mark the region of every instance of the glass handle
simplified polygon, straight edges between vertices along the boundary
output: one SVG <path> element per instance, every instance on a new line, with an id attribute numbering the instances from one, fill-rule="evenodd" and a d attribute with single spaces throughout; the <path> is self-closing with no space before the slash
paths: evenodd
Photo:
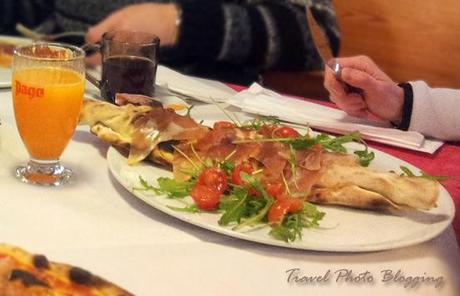
<path id="1" fill-rule="evenodd" d="M 91 43 L 84 44 L 81 48 L 85 53 L 87 56 L 95 53 L 100 52 L 101 47 L 102 47 L 100 43 L 98 42 L 99 43 L 89 44 Z"/>
<path id="2" fill-rule="evenodd" d="M 85 53 L 87 56 L 95 53 L 100 52 L 101 46 L 101 44 L 99 43 L 92 44 L 88 43 L 86 44 L 84 44 L 81 48 Z M 86 72 L 86 78 L 88 81 L 99 89 L 101 88 L 101 85 L 100 80 L 99 80 L 87 71 Z"/>
<path id="3" fill-rule="evenodd" d="M 101 88 L 101 84 L 99 80 L 91 74 L 86 71 L 86 80 L 88 80 L 88 81 L 99 89 Z"/>

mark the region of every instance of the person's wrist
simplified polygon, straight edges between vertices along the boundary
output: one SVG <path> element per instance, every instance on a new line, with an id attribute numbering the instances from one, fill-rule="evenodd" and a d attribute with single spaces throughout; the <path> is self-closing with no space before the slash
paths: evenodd
<path id="1" fill-rule="evenodd" d="M 406 131 L 409 129 L 411 121 L 413 104 L 413 91 L 412 87 L 410 83 L 399 83 L 398 86 L 399 87 L 403 90 L 403 100 L 402 104 L 400 122 L 396 124 L 392 122 L 395 127 L 395 128 Z"/>
<path id="2" fill-rule="evenodd" d="M 392 102 L 389 103 L 392 104 L 394 110 L 393 114 L 389 119 L 393 124 L 397 125 L 401 122 L 402 118 L 404 99 L 404 89 L 398 85 L 394 85 L 392 93 Z"/>

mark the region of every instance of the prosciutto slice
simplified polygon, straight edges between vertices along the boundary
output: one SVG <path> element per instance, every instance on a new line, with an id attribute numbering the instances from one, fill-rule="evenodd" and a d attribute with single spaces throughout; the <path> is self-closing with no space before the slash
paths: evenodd
<path id="1" fill-rule="evenodd" d="M 129 104 L 120 107 L 109 103 L 89 99 L 84 101 L 80 117 L 80 124 L 89 125 L 92 133 L 105 140 L 115 145 L 124 147 L 129 149 L 128 163 L 133 164 L 143 160 L 148 156 L 159 143 L 171 140 L 190 140 L 199 138 L 203 136 L 207 133 L 207 128 L 197 123 L 190 117 L 178 115 L 171 110 L 168 110 L 161 107 L 143 106 L 136 106 Z"/>

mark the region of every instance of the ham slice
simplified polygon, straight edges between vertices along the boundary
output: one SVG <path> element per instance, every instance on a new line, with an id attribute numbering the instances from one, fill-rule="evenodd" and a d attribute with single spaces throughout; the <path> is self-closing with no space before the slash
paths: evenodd
<path id="1" fill-rule="evenodd" d="M 133 164 L 143 160 L 148 156 L 159 143 L 171 140 L 189 140 L 199 138 L 205 135 L 208 129 L 187 116 L 180 116 L 170 110 L 163 109 L 162 107 L 140 106 L 136 106 L 129 104 L 121 107 L 105 102 L 88 99 L 84 101 L 80 117 L 80 124 L 89 125 L 91 128 L 91 132 L 106 141 L 118 146 L 124 147 L 129 149 L 128 163 Z"/>

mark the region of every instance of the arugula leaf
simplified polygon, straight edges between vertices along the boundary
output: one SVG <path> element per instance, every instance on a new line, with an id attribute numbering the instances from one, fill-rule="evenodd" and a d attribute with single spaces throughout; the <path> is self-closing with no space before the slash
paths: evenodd
<path id="1" fill-rule="evenodd" d="M 169 206 L 167 207 L 173 210 L 181 212 L 194 213 L 202 212 L 203 211 L 199 209 L 196 204 L 191 204 L 181 208 L 182 207 Z"/>
<path id="2" fill-rule="evenodd" d="M 235 167 L 235 163 L 232 161 L 225 160 L 219 163 L 219 168 L 223 170 L 227 175 L 230 175 L 234 169 Z"/>
<path id="3" fill-rule="evenodd" d="M 403 176 L 405 176 L 403 175 L 410 177 L 416 177 L 415 175 L 408 167 L 404 166 L 400 166 L 400 169 L 404 172 L 400 175 Z"/>
<path id="4" fill-rule="evenodd" d="M 134 188 L 134 190 L 138 190 L 153 191 L 155 194 L 160 195 L 164 194 L 171 198 L 182 198 L 188 196 L 191 189 L 195 183 L 194 178 L 187 181 L 181 182 L 174 179 L 165 177 L 161 177 L 157 179 L 158 187 L 151 186 L 142 176 L 139 176 L 139 180 L 142 188 Z"/>
<path id="5" fill-rule="evenodd" d="M 304 202 L 304 207 L 302 211 L 305 217 L 309 218 L 312 220 L 307 220 L 308 222 L 308 226 L 319 226 L 319 221 L 325 216 L 325 212 L 322 212 L 317 209 L 316 205 L 313 204 L 308 202 Z"/>
<path id="6" fill-rule="evenodd" d="M 262 198 L 251 196 L 248 192 L 248 188 L 240 187 L 234 187 L 234 188 L 230 195 L 222 196 L 219 206 L 219 209 L 224 211 L 224 213 L 219 221 L 219 225 L 225 226 L 230 224 L 234 222 L 238 225 L 244 221 L 258 215 L 263 210 L 266 205 L 266 201 Z"/>
<path id="7" fill-rule="evenodd" d="M 332 137 L 326 134 L 321 134 L 315 137 L 310 138 L 308 137 L 299 137 L 290 139 L 283 141 L 288 144 L 295 149 L 303 149 L 308 148 L 316 144 L 320 144 L 323 149 L 333 152 L 337 152 L 346 153 L 347 150 L 343 144 L 354 141 L 359 142 L 365 146 L 364 150 L 355 151 L 354 153 L 359 157 L 360 164 L 363 166 L 368 166 L 375 157 L 375 152 L 369 152 L 368 148 L 365 142 L 363 141 L 359 132 L 352 132 L 352 133 L 337 137 Z"/>
<path id="8" fill-rule="evenodd" d="M 255 215 L 261 211 L 265 206 L 266 205 L 266 201 L 265 200 L 258 197 L 249 196 L 247 207 L 247 216 L 249 217 Z"/>
<path id="9" fill-rule="evenodd" d="M 191 111 L 193 107 L 194 109 L 194 105 L 189 105 L 191 106 L 187 108 L 187 111 L 185 116 L 190 117 L 191 115 Z"/>
<path id="10" fill-rule="evenodd" d="M 255 176 L 251 176 L 241 171 L 240 175 L 243 181 L 247 184 L 249 188 L 255 189 L 260 195 L 265 204 L 259 211 L 255 213 L 233 228 L 233 230 L 238 230 L 243 228 L 247 226 L 252 226 L 264 220 L 270 208 L 274 201 L 272 197 L 267 193 L 259 180 Z"/>
<path id="11" fill-rule="evenodd" d="M 235 188 L 229 196 L 222 196 L 219 205 L 219 209 L 224 210 L 224 213 L 218 221 L 219 225 L 226 226 L 233 222 L 240 223 L 242 218 L 244 217 L 247 212 L 248 196 L 248 192 L 243 188 Z"/>
<path id="12" fill-rule="evenodd" d="M 318 222 L 324 217 L 325 213 L 318 210 L 316 206 L 308 202 L 304 202 L 304 208 L 299 212 L 287 214 L 281 223 L 274 225 L 271 230 L 269 234 L 275 238 L 282 240 L 286 242 L 291 242 L 302 238 L 302 234 L 303 228 L 307 228 L 316 227 L 320 224 Z"/>
<path id="13" fill-rule="evenodd" d="M 241 125 L 241 128 L 256 130 L 258 130 L 264 125 L 277 125 L 281 123 L 281 121 L 275 116 L 261 116 L 245 122 Z"/>
<path id="14" fill-rule="evenodd" d="M 163 177 L 161 177 L 157 179 L 157 181 L 159 186 L 159 190 L 163 193 L 165 193 L 168 197 L 173 198 L 181 198 L 185 197 L 189 195 L 190 191 L 193 186 L 195 182 L 192 180 L 181 182 L 171 178 Z"/>
<path id="15" fill-rule="evenodd" d="M 298 235 L 299 235 L 298 228 L 287 227 L 281 224 L 276 224 L 278 225 L 273 226 L 269 233 L 273 238 L 287 242 L 287 243 L 295 241 Z"/>
<path id="16" fill-rule="evenodd" d="M 366 146 L 365 150 L 357 151 L 353 152 L 359 157 L 360 164 L 365 167 L 369 166 L 370 162 L 375 158 L 375 153 L 373 152 L 369 152 L 367 147 Z"/>
<path id="17" fill-rule="evenodd" d="M 138 190 L 153 191 L 157 194 L 157 188 L 156 188 L 148 183 L 142 176 L 139 176 L 139 181 L 142 187 L 143 188 L 134 188 L 134 190 Z"/>
<path id="18" fill-rule="evenodd" d="M 354 141 L 359 142 L 365 146 L 364 150 L 355 151 L 354 154 L 358 156 L 361 165 L 367 167 L 370 163 L 375 157 L 375 152 L 369 152 L 367 144 L 363 140 L 359 132 L 354 132 L 338 137 L 333 138 L 327 135 L 322 134 L 317 137 L 320 137 L 319 141 L 323 148 L 330 151 L 337 152 L 341 152 L 346 153 L 347 151 L 343 144 Z"/>
<path id="19" fill-rule="evenodd" d="M 298 150 L 305 149 L 311 147 L 316 144 L 318 144 L 318 141 L 316 137 L 300 136 L 301 137 L 291 138 L 273 139 L 274 141 L 278 140 L 279 142 L 283 142 L 289 145 L 294 149 Z"/>
<path id="20" fill-rule="evenodd" d="M 426 173 L 422 171 L 420 171 L 420 175 L 418 176 L 413 173 L 407 166 L 400 166 L 400 170 L 401 169 L 403 173 L 399 174 L 402 176 L 415 177 L 420 178 L 424 178 L 430 180 L 441 182 L 449 179 L 449 177 L 447 176 L 433 176 Z"/>
<path id="21" fill-rule="evenodd" d="M 324 149 L 334 152 L 343 152 L 343 153 L 347 152 L 346 148 L 342 145 L 349 142 L 358 141 L 362 141 L 361 136 L 359 132 L 353 132 L 342 136 L 334 137 L 324 134 L 319 135 L 319 142 Z"/>

